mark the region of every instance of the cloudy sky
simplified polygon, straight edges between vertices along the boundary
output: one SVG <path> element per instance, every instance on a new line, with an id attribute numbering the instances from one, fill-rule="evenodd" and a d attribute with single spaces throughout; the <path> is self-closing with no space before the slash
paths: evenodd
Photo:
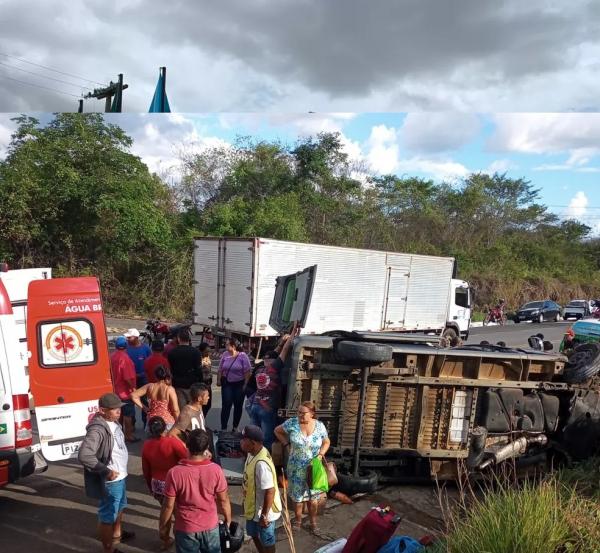
<path id="1" fill-rule="evenodd" d="M 150 169 L 166 177 L 177 175 L 178 153 L 183 145 L 188 151 L 233 142 L 238 136 L 250 136 L 292 144 L 302 137 L 324 131 L 339 132 L 348 155 L 374 174 L 414 175 L 441 181 L 457 182 L 471 172 L 506 173 L 509 177 L 529 179 L 540 191 L 542 202 L 562 218 L 575 218 L 592 226 L 600 234 L 600 114 L 584 113 L 547 114 L 540 113 L 466 114 L 451 112 L 423 113 L 348 113 L 325 114 L 290 113 L 286 114 L 108 114 L 107 119 L 122 126 L 134 139 L 133 151 L 143 159 Z M 10 120 L 15 114 L 0 114 L 0 159 L 4 156 L 15 124 Z"/>
<path id="2" fill-rule="evenodd" d="M 168 92 L 173 112 L 281 112 L 468 111 L 472 112 L 541 111 L 598 111 L 600 94 L 600 3 L 583 0 L 559 1 L 545 0 L 489 2 L 478 0 L 379 0 L 372 2 L 361 0 L 171 0 L 167 2 L 132 0 L 0 0 L 0 111 L 63 111 L 76 109 L 78 96 L 122 73 L 129 87 L 124 96 L 124 111 L 148 111 L 160 65 L 168 67 Z M 86 102 L 86 111 L 102 110 L 102 103 L 94 100 Z"/>

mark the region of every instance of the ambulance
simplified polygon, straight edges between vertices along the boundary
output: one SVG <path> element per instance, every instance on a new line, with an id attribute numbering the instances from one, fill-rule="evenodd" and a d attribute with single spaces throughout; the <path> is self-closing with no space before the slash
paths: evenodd
<path id="1" fill-rule="evenodd" d="M 98 397 L 113 390 L 109 353 L 101 294 L 98 279 L 94 277 L 66 278 L 32 280 L 27 287 L 26 310 L 26 335 L 27 353 L 23 356 L 17 319 L 6 285 L 13 278 L 4 266 L 0 274 L 0 487 L 36 472 L 36 456 L 42 455 L 45 460 L 58 461 L 76 457 L 88 423 L 98 409 Z M 33 417 L 29 407 L 29 392 L 35 400 L 35 413 Z M 38 439 L 34 440 L 36 430 Z"/>

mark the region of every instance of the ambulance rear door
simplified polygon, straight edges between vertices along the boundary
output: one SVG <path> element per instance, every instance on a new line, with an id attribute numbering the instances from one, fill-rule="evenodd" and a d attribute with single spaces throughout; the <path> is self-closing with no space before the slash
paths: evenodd
<path id="1" fill-rule="evenodd" d="M 98 280 L 94 277 L 62 278 L 34 281 L 29 284 L 28 297 L 27 339 L 29 351 L 30 386 L 35 402 L 37 423 L 42 453 L 47 460 L 56 461 L 76 457 L 88 423 L 98 409 L 98 399 L 104 393 L 113 391 L 110 368 L 110 361 L 102 301 Z"/>

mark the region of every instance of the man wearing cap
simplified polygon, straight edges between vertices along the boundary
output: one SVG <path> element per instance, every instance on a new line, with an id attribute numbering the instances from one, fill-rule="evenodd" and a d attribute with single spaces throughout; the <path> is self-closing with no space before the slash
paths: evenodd
<path id="1" fill-rule="evenodd" d="M 136 374 L 134 364 L 127 353 L 127 341 L 123 336 L 116 338 L 115 345 L 116 350 L 111 356 L 111 369 L 114 388 L 115 392 L 124 405 L 120 410 L 122 414 L 126 441 L 131 442 L 137 441 L 135 437 L 134 429 L 135 413 L 135 406 L 130 398 L 130 394 L 136 389 Z"/>
<path id="2" fill-rule="evenodd" d="M 146 344 L 141 342 L 140 337 L 140 332 L 135 328 L 129 328 L 124 334 L 124 336 L 127 340 L 127 352 L 135 366 L 136 375 L 138 380 L 137 387 L 147 384 L 146 374 L 144 368 L 144 363 L 152 354 L 150 347 Z"/>
<path id="3" fill-rule="evenodd" d="M 81 444 L 78 455 L 79 462 L 84 466 L 84 479 L 86 495 L 99 500 L 98 516 L 100 536 L 104 553 L 120 553 L 115 547 L 116 543 L 128 541 L 134 537 L 134 533 L 122 530 L 122 513 L 127 504 L 126 487 L 128 453 L 123 432 L 118 422 L 123 404 L 118 395 L 109 392 L 99 398 L 99 411 L 92 419 L 86 429 L 86 435 Z"/>
<path id="4" fill-rule="evenodd" d="M 248 425 L 242 430 L 241 448 L 247 455 L 243 477 L 244 515 L 246 519 L 246 533 L 251 537 L 259 553 L 275 553 L 275 521 L 281 516 L 282 508 L 281 498 L 277 486 L 277 481 L 275 468 L 269 452 L 263 445 L 264 438 L 263 431 L 258 426 Z"/>

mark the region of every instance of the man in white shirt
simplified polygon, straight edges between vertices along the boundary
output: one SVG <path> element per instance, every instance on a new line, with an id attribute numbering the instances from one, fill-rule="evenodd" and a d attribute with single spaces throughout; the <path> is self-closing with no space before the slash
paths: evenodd
<path id="1" fill-rule="evenodd" d="M 259 553 L 275 553 L 275 521 L 281 516 L 282 508 L 281 499 L 277 485 L 275 468 L 269 453 L 263 445 L 264 435 L 261 429 L 254 425 L 247 425 L 242 432 L 241 449 L 248 454 L 244 470 L 243 488 L 244 498 L 244 513 L 246 520 L 246 533 L 252 538 Z"/>
<path id="2" fill-rule="evenodd" d="M 86 429 L 86 435 L 81 445 L 78 457 L 84 468 L 85 487 L 87 495 L 100 500 L 98 511 L 100 534 L 104 553 L 120 553 L 113 544 L 128 541 L 134 537 L 134 533 L 122 530 L 121 526 L 123 509 L 127 506 L 126 487 L 128 456 L 124 434 L 118 421 L 123 403 L 116 394 L 108 393 L 100 397 L 99 404 L 99 411 L 90 422 Z"/>

